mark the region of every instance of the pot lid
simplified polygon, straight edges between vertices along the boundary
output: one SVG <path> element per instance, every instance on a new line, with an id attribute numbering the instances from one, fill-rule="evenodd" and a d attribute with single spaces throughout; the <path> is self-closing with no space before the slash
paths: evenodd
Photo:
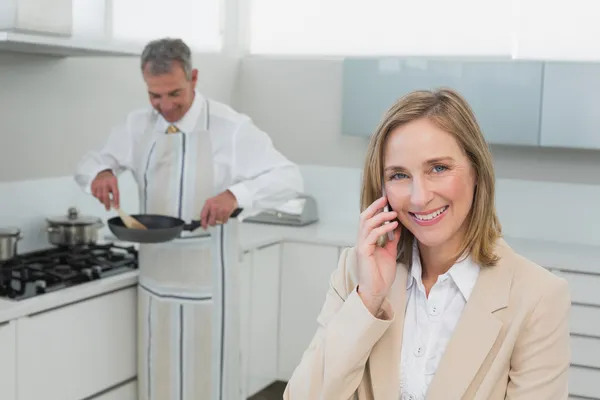
<path id="1" fill-rule="evenodd" d="M 68 209 L 67 214 L 62 216 L 47 218 L 48 222 L 53 224 L 66 225 L 71 225 L 69 226 L 78 225 L 90 225 L 95 224 L 102 221 L 99 217 L 91 216 L 83 216 L 79 215 L 79 211 L 74 206 Z"/>
<path id="2" fill-rule="evenodd" d="M 20 235 L 20 229 L 15 227 L 7 227 L 5 228 L 0 228 L 0 237 L 15 237 Z"/>

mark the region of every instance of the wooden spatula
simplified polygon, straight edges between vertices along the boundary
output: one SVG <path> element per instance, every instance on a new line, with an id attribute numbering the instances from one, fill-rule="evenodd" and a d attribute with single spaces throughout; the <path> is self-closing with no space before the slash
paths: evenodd
<path id="1" fill-rule="evenodd" d="M 125 226 L 130 229 L 140 229 L 147 230 L 148 228 L 136 219 L 132 217 L 120 209 L 121 208 L 114 207 L 117 211 Z"/>

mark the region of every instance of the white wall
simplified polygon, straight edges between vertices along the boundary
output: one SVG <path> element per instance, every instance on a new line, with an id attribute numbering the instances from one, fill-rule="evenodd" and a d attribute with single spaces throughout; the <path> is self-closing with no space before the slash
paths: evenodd
<path id="1" fill-rule="evenodd" d="M 340 59 L 254 56 L 244 59 L 241 66 L 240 97 L 240 109 L 249 115 L 273 137 L 275 145 L 294 161 L 304 165 L 307 192 L 314 194 L 320 202 L 322 219 L 354 223 L 353 216 L 358 214 L 360 175 L 367 143 L 367 138 L 341 136 L 340 130 L 342 65 Z M 497 206 L 506 235 L 527 238 L 553 240 L 600 245 L 600 235 L 596 235 L 596 227 L 600 225 L 600 208 L 593 206 L 600 198 L 600 152 L 579 150 L 526 148 L 502 146 L 493 146 L 497 180 Z"/>
<path id="2" fill-rule="evenodd" d="M 148 105 L 146 90 L 139 69 L 139 57 L 57 58 L 0 52 L 0 169 L 0 182 L 69 175 L 82 154 L 90 148 L 100 146 L 106 139 L 112 126 L 123 121 L 130 110 Z M 226 102 L 233 101 L 238 64 L 237 59 L 221 56 L 196 56 L 194 60 L 199 70 L 199 88 L 210 96 Z"/>

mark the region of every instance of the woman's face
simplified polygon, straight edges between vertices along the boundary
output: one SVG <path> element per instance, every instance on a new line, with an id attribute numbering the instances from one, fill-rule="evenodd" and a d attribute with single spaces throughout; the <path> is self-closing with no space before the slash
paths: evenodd
<path id="1" fill-rule="evenodd" d="M 392 131 L 388 137 L 384 154 L 384 179 L 386 192 L 391 208 L 397 212 L 400 223 L 412 232 L 421 245 L 429 247 L 436 247 L 452 243 L 457 245 L 461 242 L 466 226 L 466 219 L 472 206 L 475 183 L 475 174 L 468 158 L 452 135 L 440 129 L 428 119 L 423 118 L 399 127 Z"/>

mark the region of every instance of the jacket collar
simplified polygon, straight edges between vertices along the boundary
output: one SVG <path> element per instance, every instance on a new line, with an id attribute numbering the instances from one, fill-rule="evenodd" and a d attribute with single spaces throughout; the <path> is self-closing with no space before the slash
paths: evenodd
<path id="1" fill-rule="evenodd" d="M 467 389 L 494 344 L 502 326 L 502 322 L 493 314 L 508 306 L 509 297 L 514 268 L 510 261 L 506 261 L 504 256 L 513 251 L 503 239 L 499 239 L 496 245 L 496 253 L 500 259 L 496 266 L 481 268 L 471 294 L 438 367 L 434 378 L 429 387 L 427 399 L 461 398 Z M 400 361 L 406 301 L 406 293 L 407 279 L 409 275 L 408 268 L 402 264 L 398 264 L 397 276 L 390 292 L 389 298 L 395 313 L 394 321 L 382 337 L 373 348 L 369 360 L 369 367 L 374 399 L 385 398 L 400 391 Z M 457 368 L 456 361 L 460 359 L 460 368 Z"/>

